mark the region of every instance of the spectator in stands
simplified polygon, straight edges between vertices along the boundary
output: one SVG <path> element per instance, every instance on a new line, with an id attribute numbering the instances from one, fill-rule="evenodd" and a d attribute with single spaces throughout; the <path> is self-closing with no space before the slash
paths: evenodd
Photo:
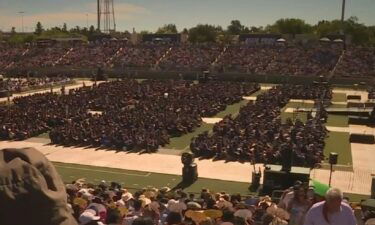
<path id="1" fill-rule="evenodd" d="M 44 155 L 35 149 L 29 148 L 23 149 L 6 149 L 0 150 L 0 209 L 0 225 L 19 225 L 23 224 L 32 225 L 76 225 L 77 223 L 72 216 L 67 203 L 67 196 L 64 185 L 60 177 L 57 173 L 53 165 L 48 161 Z M 95 219 L 97 217 L 87 215 Z"/>
<path id="2" fill-rule="evenodd" d="M 305 217 L 307 212 L 311 205 L 307 197 L 307 190 L 301 185 L 300 185 L 296 187 L 295 186 L 293 199 L 290 201 L 287 207 L 287 211 L 291 214 L 290 215 L 289 225 L 303 225 L 304 223 Z"/>
<path id="3" fill-rule="evenodd" d="M 343 203 L 343 194 L 340 189 L 335 188 L 331 188 L 326 194 L 325 201 L 314 204 L 307 214 L 305 220 L 304 225 L 328 225 L 332 224 L 349 225 L 356 225 L 357 223 L 352 210 L 349 205 Z"/>

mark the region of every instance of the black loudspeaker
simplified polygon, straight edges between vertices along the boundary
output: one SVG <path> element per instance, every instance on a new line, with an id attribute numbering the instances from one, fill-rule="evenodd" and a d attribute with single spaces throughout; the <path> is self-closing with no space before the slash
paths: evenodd
<path id="1" fill-rule="evenodd" d="M 193 163 L 189 165 L 185 165 L 182 170 L 183 179 L 182 182 L 185 183 L 194 183 L 198 178 L 198 173 L 197 164 L 195 163 Z"/>
<path id="2" fill-rule="evenodd" d="M 375 177 L 372 177 L 371 193 L 371 199 L 375 199 Z"/>
<path id="3" fill-rule="evenodd" d="M 268 165 L 269 169 L 264 170 L 263 181 L 263 185 L 262 194 L 265 195 L 271 195 L 274 190 L 284 190 L 294 185 L 294 183 L 298 180 L 304 183 L 305 182 L 309 182 L 310 176 L 310 169 L 308 168 L 296 167 L 292 167 L 290 172 L 280 171 L 281 167 L 282 166 L 276 165 Z"/>
<path id="4" fill-rule="evenodd" d="M 338 162 L 338 154 L 339 153 L 331 152 L 329 156 L 329 164 L 336 165 Z"/>
<path id="5" fill-rule="evenodd" d="M 361 100 L 361 96 L 359 95 L 348 95 L 347 98 L 347 100 Z"/>
<path id="6" fill-rule="evenodd" d="M 351 134 L 350 137 L 350 142 L 353 143 L 372 144 L 375 144 L 375 139 L 374 135 L 360 134 Z"/>
<path id="7" fill-rule="evenodd" d="M 183 166 L 188 166 L 192 164 L 194 161 L 194 155 L 190 153 L 183 153 L 181 156 L 181 162 L 185 165 Z"/>
<path id="8" fill-rule="evenodd" d="M 182 182 L 191 184 L 195 182 L 198 178 L 198 170 L 197 165 L 198 164 L 194 163 L 194 155 L 189 153 L 183 153 L 181 157 L 181 162 L 182 162 L 184 166 L 182 170 L 183 180 Z"/>

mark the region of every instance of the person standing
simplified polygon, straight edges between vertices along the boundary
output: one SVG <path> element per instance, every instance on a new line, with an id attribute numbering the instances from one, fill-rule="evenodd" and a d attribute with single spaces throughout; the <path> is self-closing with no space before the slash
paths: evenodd
<path id="1" fill-rule="evenodd" d="M 304 225 L 357 225 L 356 219 L 350 206 L 343 202 L 343 194 L 341 190 L 336 188 L 332 188 L 327 191 L 325 198 L 327 199 L 325 201 L 314 204 L 307 214 L 305 220 Z"/>
<path id="2" fill-rule="evenodd" d="M 306 214 L 310 206 L 311 206 L 307 198 L 307 194 L 305 188 L 302 186 L 300 186 L 294 190 L 294 196 L 293 198 L 288 205 L 287 210 L 290 214 L 290 216 L 289 225 L 303 225 Z"/>

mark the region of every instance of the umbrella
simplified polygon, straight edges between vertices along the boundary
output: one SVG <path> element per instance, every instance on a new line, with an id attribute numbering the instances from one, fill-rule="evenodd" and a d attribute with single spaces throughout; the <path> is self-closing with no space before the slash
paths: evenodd
<path id="1" fill-rule="evenodd" d="M 341 43 L 344 41 L 341 39 L 336 39 L 332 42 Z"/>
<path id="2" fill-rule="evenodd" d="M 278 39 L 277 38 L 277 42 L 286 42 L 286 40 L 282 38 Z"/>
<path id="3" fill-rule="evenodd" d="M 314 188 L 315 195 L 316 194 L 320 196 L 324 197 L 326 193 L 330 188 L 327 184 L 324 184 L 318 181 L 314 180 L 312 180 L 312 185 Z"/>
<path id="4" fill-rule="evenodd" d="M 328 39 L 330 38 L 324 37 L 320 39 L 320 41 L 325 42 L 329 42 L 332 40 Z"/>

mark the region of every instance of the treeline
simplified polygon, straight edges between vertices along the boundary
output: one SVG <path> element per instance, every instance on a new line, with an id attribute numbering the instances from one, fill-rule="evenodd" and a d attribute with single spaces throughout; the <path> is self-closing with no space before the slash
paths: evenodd
<path id="1" fill-rule="evenodd" d="M 333 20 L 331 21 L 323 20 L 314 25 L 307 23 L 303 20 L 294 18 L 279 19 L 273 24 L 265 26 L 245 26 L 238 20 L 234 20 L 225 28 L 218 26 L 207 24 L 199 24 L 189 29 L 185 28 L 179 31 L 175 24 L 167 24 L 157 29 L 156 32 L 146 31 L 140 31 L 141 34 L 157 33 L 162 34 L 170 34 L 183 33 L 188 34 L 189 41 L 194 43 L 213 42 L 219 41 L 224 42 L 231 42 L 233 35 L 261 33 L 269 33 L 288 34 L 293 36 L 301 34 L 312 34 L 321 37 L 326 35 L 343 33 L 352 37 L 352 43 L 359 45 L 371 46 L 375 46 L 375 26 L 367 26 L 359 21 L 357 17 L 351 17 L 342 24 L 340 20 Z M 38 21 L 34 34 L 20 35 L 16 33 L 15 28 L 12 29 L 12 35 L 6 40 L 12 43 L 29 42 L 42 38 L 54 38 L 77 37 L 81 37 L 86 40 L 91 40 L 101 33 L 96 30 L 94 26 L 82 28 L 78 26 L 68 29 L 65 23 L 60 27 L 55 27 L 48 29 L 44 29 L 41 23 Z M 125 32 L 117 32 L 111 35 L 117 35 L 122 36 L 131 34 L 126 30 Z"/>

